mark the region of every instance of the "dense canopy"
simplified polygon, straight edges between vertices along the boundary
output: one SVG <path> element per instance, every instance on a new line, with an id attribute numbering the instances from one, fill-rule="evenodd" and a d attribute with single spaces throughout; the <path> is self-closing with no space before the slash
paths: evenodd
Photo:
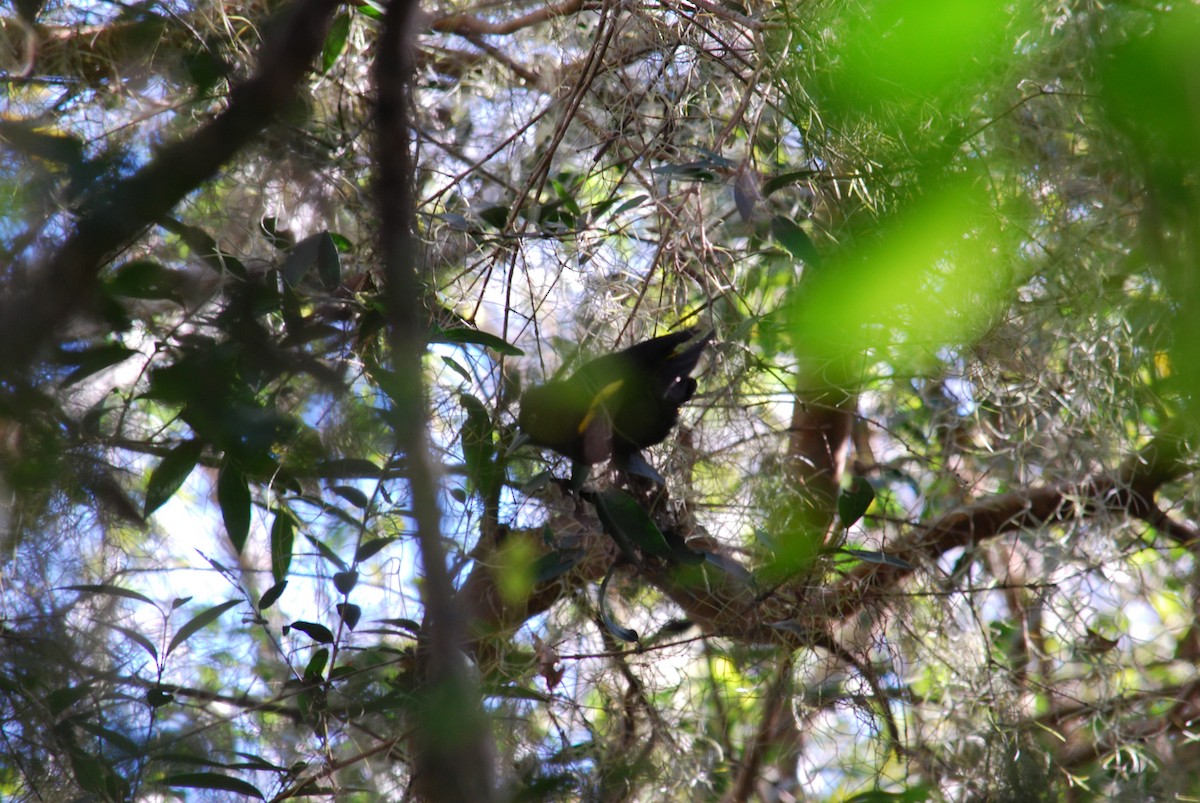
<path id="1" fill-rule="evenodd" d="M 0 209 L 0 797 L 17 800 L 285 799 L 870 801 L 1184 799 L 1200 796 L 1200 578 L 1195 438 L 1200 418 L 1200 10 L 1194 4 L 930 0 L 406 2 L 402 0 L 94 3 L 18 0 L 0 19 Z M 599 461 L 585 479 L 555 452 L 513 448 L 523 392 L 635 343 L 680 329 L 714 330 L 677 425 L 645 454 L 662 483 Z"/>

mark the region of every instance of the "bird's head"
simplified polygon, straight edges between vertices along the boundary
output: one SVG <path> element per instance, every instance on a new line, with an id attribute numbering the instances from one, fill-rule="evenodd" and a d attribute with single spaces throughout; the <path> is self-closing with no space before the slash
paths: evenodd
<path id="1" fill-rule="evenodd" d="M 519 436 L 513 447 L 528 443 L 553 447 L 569 440 L 574 436 L 572 423 L 569 416 L 564 415 L 561 410 L 561 383 L 549 383 L 545 385 L 531 387 L 522 395 L 518 417 Z"/>

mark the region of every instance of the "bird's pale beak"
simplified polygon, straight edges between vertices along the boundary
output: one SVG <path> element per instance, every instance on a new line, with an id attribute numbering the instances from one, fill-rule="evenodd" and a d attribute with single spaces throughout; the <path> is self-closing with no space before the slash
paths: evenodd
<path id="1" fill-rule="evenodd" d="M 531 437 L 526 433 L 520 431 L 507 448 L 506 453 L 512 453 L 522 447 L 531 443 Z"/>

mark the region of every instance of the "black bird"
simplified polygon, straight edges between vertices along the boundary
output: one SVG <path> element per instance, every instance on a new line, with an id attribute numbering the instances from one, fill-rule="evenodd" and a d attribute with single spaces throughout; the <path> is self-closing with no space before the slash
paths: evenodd
<path id="1" fill-rule="evenodd" d="M 591 465 L 610 458 L 661 483 L 661 478 L 644 462 L 639 450 L 663 441 L 678 421 L 680 407 L 692 397 L 698 384 L 690 375 L 714 333 L 700 334 L 700 329 L 687 329 L 638 343 L 622 351 L 609 354 L 586 363 L 568 379 L 530 388 L 522 397 L 518 422 L 521 434 L 514 446 L 529 442 L 558 451 L 578 464 Z"/>

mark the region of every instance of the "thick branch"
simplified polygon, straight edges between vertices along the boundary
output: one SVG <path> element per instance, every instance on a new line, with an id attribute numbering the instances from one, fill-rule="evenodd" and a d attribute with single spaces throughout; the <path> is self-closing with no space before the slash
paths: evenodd
<path id="1" fill-rule="evenodd" d="M 261 50 L 258 71 L 253 78 L 233 88 L 227 109 L 184 141 L 162 148 L 157 158 L 133 176 L 116 184 L 90 205 L 63 246 L 22 285 L 9 294 L 0 311 L 0 376 L 28 365 L 40 345 L 90 297 L 104 261 L 174 207 L 184 197 L 218 172 L 250 139 L 285 108 L 323 44 L 331 16 L 339 4 L 333 0 L 301 0 L 293 5 Z"/>
<path id="2" fill-rule="evenodd" d="M 501 22 L 494 22 L 467 14 L 456 14 L 433 20 L 431 26 L 434 31 L 472 37 L 483 35 L 505 35 L 546 22 L 555 18 L 576 13 L 584 7 L 584 0 L 568 0 L 558 4 L 549 4 L 524 15 Z"/>
<path id="3" fill-rule="evenodd" d="M 425 684 L 415 730 L 416 768 L 414 783 L 419 794 L 431 800 L 485 802 L 495 797 L 488 723 L 481 709 L 479 691 L 468 677 L 460 651 L 465 643 L 465 628 L 454 597 L 441 540 L 437 471 L 429 453 L 426 404 L 422 361 L 427 341 L 421 306 L 420 245 L 415 233 L 415 169 L 410 118 L 418 0 L 392 0 L 385 17 L 375 68 L 375 83 L 378 94 L 377 135 L 380 249 L 385 277 L 393 374 L 389 394 L 394 400 L 391 418 L 399 451 L 407 457 L 413 512 L 425 579 L 424 590 L 425 618 L 419 652 Z"/>
<path id="4" fill-rule="evenodd" d="M 839 620 L 850 616 L 860 608 L 865 600 L 897 585 L 924 561 L 932 561 L 949 550 L 986 540 L 1011 531 L 1035 528 L 1092 514 L 1104 510 L 1124 513 L 1151 523 L 1175 537 L 1184 537 L 1178 526 L 1164 526 L 1163 515 L 1154 504 L 1154 497 L 1161 485 L 1187 474 L 1191 469 L 1182 459 L 1182 440 L 1176 432 L 1168 430 L 1153 439 L 1143 450 L 1127 459 L 1116 475 L 1098 474 L 1080 483 L 1062 483 L 995 496 L 950 512 L 934 523 L 917 529 L 912 535 L 888 546 L 888 552 L 909 562 L 908 568 L 890 564 L 863 563 L 829 591 L 829 604 L 823 613 L 830 618 Z"/>

